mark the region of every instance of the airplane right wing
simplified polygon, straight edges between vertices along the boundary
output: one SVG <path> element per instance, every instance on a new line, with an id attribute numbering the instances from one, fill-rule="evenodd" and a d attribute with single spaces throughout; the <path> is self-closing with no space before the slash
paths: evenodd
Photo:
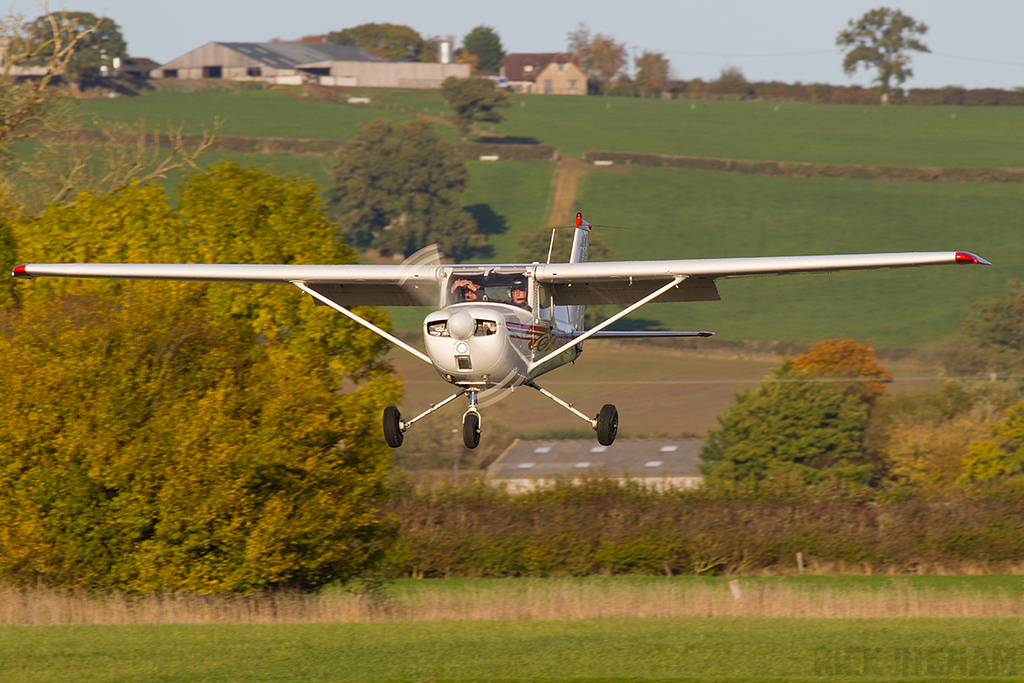
<path id="1" fill-rule="evenodd" d="M 658 302 L 720 300 L 715 279 L 838 271 L 900 268 L 933 265 L 968 264 L 992 265 L 985 260 L 968 252 L 952 252 L 916 252 L 865 254 L 648 261 L 568 263 L 539 265 L 535 272 L 538 281 L 551 284 L 556 304 L 566 305 L 618 303 L 628 304 L 652 293 L 676 278 L 685 278 L 674 287 L 657 298 Z"/>

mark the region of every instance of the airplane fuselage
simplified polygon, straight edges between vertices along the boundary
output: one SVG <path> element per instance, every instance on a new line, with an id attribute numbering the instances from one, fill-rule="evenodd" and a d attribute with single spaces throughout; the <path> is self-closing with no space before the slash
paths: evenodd
<path id="1" fill-rule="evenodd" d="M 483 275 L 474 278 L 482 284 L 480 300 L 451 302 L 424 319 L 423 331 L 427 354 L 439 375 L 447 381 L 463 388 L 483 390 L 499 387 L 514 387 L 575 360 L 581 353 L 582 344 L 574 345 L 536 368 L 531 365 L 573 337 L 572 306 L 552 306 L 549 288 L 537 285 L 530 273 Z M 518 304 L 512 302 L 511 286 L 527 287 L 528 298 Z M 449 298 L 456 298 L 455 284 L 447 284 L 443 290 Z M 461 274 L 449 279 L 448 283 L 463 282 Z"/>

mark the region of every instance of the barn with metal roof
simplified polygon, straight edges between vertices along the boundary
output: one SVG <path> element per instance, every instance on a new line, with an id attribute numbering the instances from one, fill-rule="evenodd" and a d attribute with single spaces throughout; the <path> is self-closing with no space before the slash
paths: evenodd
<path id="1" fill-rule="evenodd" d="M 329 44 L 289 43 L 246 43 L 210 42 L 169 62 L 152 72 L 153 77 L 188 79 L 220 78 L 239 81 L 259 81 L 280 84 L 318 83 L 323 85 L 340 86 L 436 88 L 449 76 L 465 78 L 471 74 L 468 64 L 445 64 L 386 60 L 361 48 Z"/>
<path id="2" fill-rule="evenodd" d="M 516 441 L 486 470 L 485 478 L 494 483 L 504 483 L 511 491 L 524 491 L 550 485 L 560 479 L 576 480 L 586 476 L 603 476 L 623 480 L 630 479 L 660 490 L 667 488 L 698 488 L 703 480 L 698 468 L 700 450 L 705 440 L 698 438 L 656 440 L 617 440 L 610 446 L 602 446 L 591 440 Z"/>

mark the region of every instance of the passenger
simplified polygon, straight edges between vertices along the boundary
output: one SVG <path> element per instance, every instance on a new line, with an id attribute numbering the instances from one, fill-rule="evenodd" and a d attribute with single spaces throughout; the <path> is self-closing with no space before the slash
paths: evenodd
<path id="1" fill-rule="evenodd" d="M 474 302 L 483 300 L 484 291 L 480 283 L 471 279 L 460 279 L 454 281 L 451 287 L 450 292 L 457 295 L 459 301 Z"/>
<path id="2" fill-rule="evenodd" d="M 528 300 L 527 284 L 524 279 L 517 279 L 512 284 L 510 289 L 512 304 L 523 308 L 527 308 L 527 298 Z"/>

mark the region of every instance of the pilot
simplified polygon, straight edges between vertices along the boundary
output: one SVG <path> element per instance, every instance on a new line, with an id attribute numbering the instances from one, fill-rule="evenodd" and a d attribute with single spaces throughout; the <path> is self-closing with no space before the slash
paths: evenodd
<path id="1" fill-rule="evenodd" d="M 458 301 L 474 302 L 483 300 L 484 291 L 480 283 L 472 279 L 458 279 L 453 282 L 450 291 L 453 294 L 458 294 Z"/>
<path id="2" fill-rule="evenodd" d="M 527 308 L 527 300 L 528 296 L 526 280 L 521 278 L 515 280 L 512 284 L 510 290 L 512 304 L 523 308 Z"/>

